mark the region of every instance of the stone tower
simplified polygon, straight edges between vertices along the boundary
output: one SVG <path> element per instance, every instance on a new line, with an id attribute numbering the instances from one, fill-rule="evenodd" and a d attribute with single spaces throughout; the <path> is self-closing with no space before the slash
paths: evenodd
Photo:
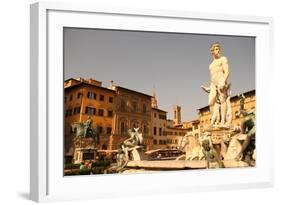
<path id="1" fill-rule="evenodd" d="M 155 90 L 155 88 L 154 88 L 152 97 L 151 98 L 151 104 L 152 108 L 158 108 L 157 100 Z"/>
<path id="2" fill-rule="evenodd" d="M 181 107 L 177 105 L 174 105 L 173 109 L 174 117 L 174 121 L 175 125 L 177 125 L 181 124 Z"/>

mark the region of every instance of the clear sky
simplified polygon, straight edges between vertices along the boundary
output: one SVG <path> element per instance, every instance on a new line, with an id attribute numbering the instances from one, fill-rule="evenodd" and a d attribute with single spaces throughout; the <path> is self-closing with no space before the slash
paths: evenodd
<path id="1" fill-rule="evenodd" d="M 135 31 L 104 30 L 91 29 L 64 28 L 64 79 L 81 77 L 86 78 L 93 78 L 102 82 L 105 87 L 109 87 L 109 81 L 113 80 L 115 85 L 121 86 L 151 95 L 155 86 L 155 89 L 158 102 L 158 108 L 168 112 L 168 118 L 172 119 L 172 111 L 173 105 L 180 105 L 182 109 L 182 121 L 188 121 L 198 118 L 197 109 L 206 106 L 208 98 L 207 94 L 201 90 L 200 85 L 209 86 L 210 80 L 210 76 L 208 67 L 212 60 L 209 49 L 211 44 L 216 42 L 220 42 L 222 47 L 222 55 L 228 58 L 230 74 L 229 81 L 232 85 L 231 89 L 232 95 L 255 89 L 255 38 L 251 37 L 188 34 L 166 33 Z"/>

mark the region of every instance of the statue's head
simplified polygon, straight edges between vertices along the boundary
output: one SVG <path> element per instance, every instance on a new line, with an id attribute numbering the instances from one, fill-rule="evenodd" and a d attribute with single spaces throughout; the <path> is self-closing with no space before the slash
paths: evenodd
<path id="1" fill-rule="evenodd" d="M 206 140 L 203 140 L 202 145 L 203 149 L 207 151 L 208 151 L 211 149 L 210 145 L 210 141 L 208 139 L 204 139 Z"/>
<path id="2" fill-rule="evenodd" d="M 123 153 L 122 148 L 122 146 L 120 146 L 120 148 L 118 150 L 118 154 L 122 154 Z"/>
<path id="3" fill-rule="evenodd" d="M 219 58 L 221 54 L 221 48 L 220 43 L 216 42 L 217 43 L 212 44 L 210 48 L 210 51 L 213 57 L 215 58 Z"/>
<path id="4" fill-rule="evenodd" d="M 245 109 L 244 108 L 245 97 L 244 94 L 241 94 L 237 96 L 240 98 L 240 105 L 241 109 Z"/>

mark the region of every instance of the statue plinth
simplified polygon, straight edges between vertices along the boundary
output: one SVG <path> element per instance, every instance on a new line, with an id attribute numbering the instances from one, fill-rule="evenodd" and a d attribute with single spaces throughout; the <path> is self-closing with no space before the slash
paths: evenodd
<path id="1" fill-rule="evenodd" d="M 237 134 L 237 129 L 235 126 L 231 125 L 212 125 L 204 127 L 201 133 L 203 133 L 203 136 L 210 136 L 210 137 L 212 144 L 220 144 L 223 142 L 228 142 L 231 138 L 233 135 Z"/>
<path id="2" fill-rule="evenodd" d="M 218 153 L 219 157 L 223 162 L 225 167 L 245 167 L 250 166 L 246 163 L 236 159 L 237 155 L 238 155 L 242 148 L 241 141 L 245 140 L 246 136 L 247 135 L 239 133 L 239 127 L 237 127 L 233 125 L 211 125 L 204 127 L 201 132 L 203 137 L 202 140 L 207 139 L 209 139 L 212 146 L 216 151 Z"/>
<path id="3" fill-rule="evenodd" d="M 75 164 L 77 164 L 81 163 L 84 159 L 84 154 L 87 154 L 92 156 L 91 159 L 87 159 L 88 160 L 92 160 L 96 159 L 98 151 L 98 150 L 95 146 L 91 145 L 87 145 L 89 146 L 80 147 L 75 149 L 74 156 L 74 158 L 73 159 Z M 86 157 L 88 158 L 90 156 Z"/>
<path id="4" fill-rule="evenodd" d="M 94 142 L 93 138 L 89 137 L 81 138 L 81 139 L 78 137 L 77 136 L 74 140 L 74 145 L 76 149 L 79 148 L 84 148 L 89 146 L 93 146 L 94 148 Z"/>
<path id="5" fill-rule="evenodd" d="M 207 139 L 209 139 L 213 147 L 219 155 L 219 158 L 222 159 L 224 166 L 229 168 L 236 167 L 247 167 L 250 165 L 249 164 L 243 161 L 240 160 L 242 159 L 237 159 L 237 157 L 243 148 L 242 147 L 242 143 L 246 140 L 247 136 L 246 134 L 242 134 L 239 127 L 237 126 L 232 125 L 228 126 L 220 125 L 211 125 L 204 127 L 201 131 L 203 137 L 202 140 Z"/>

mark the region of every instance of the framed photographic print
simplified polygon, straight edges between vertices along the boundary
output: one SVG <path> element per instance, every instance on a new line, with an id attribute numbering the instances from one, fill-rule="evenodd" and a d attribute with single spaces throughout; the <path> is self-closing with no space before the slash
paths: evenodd
<path id="1" fill-rule="evenodd" d="M 273 166 L 272 155 L 273 133 L 270 123 L 271 118 L 267 112 L 272 96 L 270 80 L 272 37 L 272 19 L 268 17 L 259 17 L 207 14 L 178 11 L 166 11 L 101 8 L 97 8 L 93 5 L 84 5 L 49 3 L 36 3 L 31 6 L 31 173 L 31 200 L 39 201 L 83 199 L 146 194 L 168 193 L 222 189 L 261 187 L 272 186 L 273 180 Z"/>

